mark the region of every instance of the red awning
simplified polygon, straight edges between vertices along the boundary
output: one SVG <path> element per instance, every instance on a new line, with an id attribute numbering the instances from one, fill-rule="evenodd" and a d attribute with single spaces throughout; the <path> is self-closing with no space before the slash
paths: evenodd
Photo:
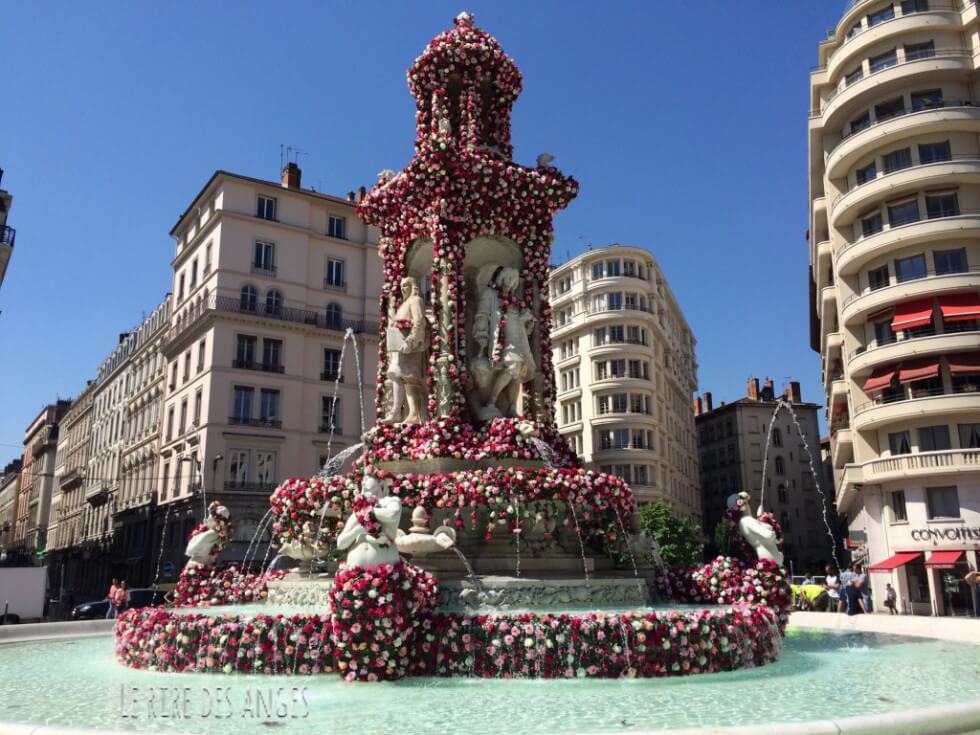
<path id="1" fill-rule="evenodd" d="M 953 294 L 940 297 L 940 307 L 944 322 L 966 321 L 980 318 L 980 295 L 972 293 Z"/>
<path id="2" fill-rule="evenodd" d="M 951 375 L 963 375 L 980 373 L 980 353 L 965 353 L 949 355 L 947 359 Z"/>
<path id="3" fill-rule="evenodd" d="M 874 322 L 882 320 L 886 317 L 892 316 L 894 309 L 892 306 L 869 315 L 867 318 L 867 322 Z"/>
<path id="4" fill-rule="evenodd" d="M 863 389 L 866 393 L 881 390 L 891 385 L 895 378 L 897 370 L 893 367 L 887 367 L 874 370 L 864 384 Z"/>
<path id="5" fill-rule="evenodd" d="M 952 569 L 963 554 L 963 550 L 949 550 L 947 551 L 933 551 L 925 563 L 926 568 L 943 569 Z"/>
<path id="6" fill-rule="evenodd" d="M 939 376 L 939 362 L 933 358 L 913 361 L 902 363 L 899 373 L 899 382 L 902 384 L 926 380 Z"/>
<path id="7" fill-rule="evenodd" d="M 900 552 L 882 562 L 874 565 L 869 568 L 869 572 L 891 572 L 907 563 L 916 559 L 921 556 L 921 552 Z"/>
<path id="8" fill-rule="evenodd" d="M 892 331 L 897 331 L 926 325 L 932 322 L 933 303 L 931 298 L 912 301 L 897 305 L 892 321 Z"/>

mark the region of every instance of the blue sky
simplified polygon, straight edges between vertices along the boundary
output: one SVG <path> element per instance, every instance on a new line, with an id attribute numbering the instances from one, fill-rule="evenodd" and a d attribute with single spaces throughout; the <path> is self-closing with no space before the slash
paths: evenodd
<path id="1" fill-rule="evenodd" d="M 118 333 L 133 328 L 170 288 L 171 225 L 216 168 L 262 178 L 277 179 L 281 143 L 301 149 L 305 184 L 337 195 L 374 181 L 377 170 L 403 167 L 412 155 L 414 111 L 404 72 L 431 37 L 448 27 L 456 13 L 467 8 L 517 62 L 526 80 L 513 117 L 516 160 L 529 164 L 544 150 L 582 183 L 580 196 L 556 219 L 555 261 L 613 241 L 649 247 L 655 253 L 698 339 L 699 385 L 722 401 L 740 397 L 748 376 L 800 379 L 805 398 L 820 401 L 819 360 L 808 339 L 806 133 L 809 71 L 825 29 L 837 21 L 844 3 L 831 0 L 660 2 L 441 2 L 178 2 L 22 3 L 0 0 L 0 37 L 5 77 L 0 88 L 0 165 L 5 171 L 3 186 L 15 196 L 9 223 L 18 230 L 16 249 L 0 293 L 0 343 L 4 357 L 0 387 L 0 465 L 17 454 L 26 426 L 47 401 L 76 394 L 113 347 Z"/>

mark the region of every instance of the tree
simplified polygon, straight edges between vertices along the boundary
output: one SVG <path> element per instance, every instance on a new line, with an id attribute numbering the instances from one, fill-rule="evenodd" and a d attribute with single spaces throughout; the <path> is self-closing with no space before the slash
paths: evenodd
<path id="1" fill-rule="evenodd" d="M 722 518 L 717 522 L 714 532 L 714 541 L 718 554 L 725 556 L 731 556 L 734 551 L 732 537 L 732 523 L 726 518 Z"/>
<path id="2" fill-rule="evenodd" d="M 690 566 L 700 563 L 702 559 L 703 544 L 700 540 L 701 532 L 700 526 L 688 517 L 677 517 L 670 505 L 662 501 L 657 501 L 640 507 L 640 528 L 658 543 L 664 564 L 678 566 Z"/>

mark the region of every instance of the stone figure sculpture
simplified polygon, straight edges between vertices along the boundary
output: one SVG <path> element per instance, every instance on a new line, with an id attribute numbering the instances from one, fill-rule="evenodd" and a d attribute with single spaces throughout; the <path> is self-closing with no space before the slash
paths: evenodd
<path id="1" fill-rule="evenodd" d="M 448 550 L 455 545 L 456 537 L 456 530 L 450 527 L 443 525 L 438 526 L 435 531 L 430 533 L 429 524 L 429 516 L 423 507 L 417 506 L 412 514 L 412 524 L 407 535 L 400 531 L 395 541 L 399 551 L 412 556 L 417 557 Z"/>
<path id="2" fill-rule="evenodd" d="M 732 494 L 727 501 L 727 506 L 730 510 L 740 507 L 742 515 L 738 522 L 738 530 L 760 560 L 765 559 L 773 561 L 779 566 L 783 566 L 783 555 L 778 546 L 778 539 L 775 529 L 770 525 L 752 516 L 749 505 L 747 493 Z"/>
<path id="3" fill-rule="evenodd" d="M 373 475 L 367 474 L 362 482 L 361 491 L 362 500 L 366 502 L 365 506 L 348 517 L 344 528 L 337 538 L 337 547 L 341 550 L 349 549 L 346 560 L 347 568 L 360 567 L 369 569 L 388 564 L 397 564 L 400 558 L 395 542 L 399 531 L 398 526 L 401 516 L 401 500 L 395 496 L 387 496 L 385 487 Z"/>
<path id="4" fill-rule="evenodd" d="M 523 306 L 517 295 L 520 274 L 515 268 L 490 265 L 481 269 L 477 277 L 479 299 L 473 325 L 472 335 L 478 346 L 477 354 L 470 359 L 469 368 L 478 390 L 471 397 L 471 408 L 478 420 L 487 421 L 505 415 L 509 417 L 519 417 L 518 403 L 522 384 L 535 377 L 536 367 L 528 336 L 534 329 L 534 316 L 531 310 Z M 497 404 L 502 395 L 506 405 L 503 413 Z"/>
<path id="5" fill-rule="evenodd" d="M 390 314 L 386 338 L 386 346 L 388 359 L 387 376 L 390 389 L 390 407 L 385 419 L 386 423 L 420 424 L 425 407 L 424 394 L 425 390 L 423 354 L 427 346 L 426 333 L 426 320 L 423 301 L 420 295 L 416 278 L 404 277 L 400 284 L 402 303 Z"/>

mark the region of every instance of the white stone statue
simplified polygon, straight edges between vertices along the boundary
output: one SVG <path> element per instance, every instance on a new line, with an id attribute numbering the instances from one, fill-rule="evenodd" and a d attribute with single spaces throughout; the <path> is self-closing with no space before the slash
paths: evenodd
<path id="1" fill-rule="evenodd" d="M 417 280 L 412 277 L 404 277 L 400 283 L 402 302 L 398 308 L 389 313 L 386 343 L 388 360 L 387 377 L 390 388 L 391 405 L 384 419 L 385 423 L 417 424 L 422 421 L 424 409 L 425 377 L 423 361 L 427 340 L 426 320 L 423 301 L 419 294 Z"/>
<path id="2" fill-rule="evenodd" d="M 779 566 L 783 566 L 783 556 L 778 547 L 778 541 L 775 529 L 770 525 L 752 516 L 747 496 L 742 498 L 742 494 L 732 494 L 727 501 L 727 508 L 732 509 L 740 506 L 742 515 L 738 522 L 738 529 L 742 536 L 753 549 L 760 560 L 765 559 L 774 561 Z"/>
<path id="3" fill-rule="evenodd" d="M 456 530 L 448 526 L 440 525 L 435 531 L 430 533 L 428 523 L 429 517 L 424 508 L 419 506 L 412 512 L 412 524 L 407 535 L 400 531 L 396 539 L 397 548 L 402 553 L 417 557 L 448 550 L 455 545 L 456 537 Z"/>
<path id="4" fill-rule="evenodd" d="M 477 354 L 469 359 L 469 368 L 478 389 L 475 401 L 471 399 L 471 408 L 479 420 L 487 421 L 500 416 L 517 417 L 521 385 L 535 377 L 536 367 L 528 336 L 534 329 L 534 316 L 531 310 L 515 304 L 520 273 L 514 268 L 489 265 L 480 270 L 477 277 L 479 300 L 473 324 L 473 336 L 478 346 Z M 502 395 L 507 403 L 503 414 L 498 406 L 498 400 Z"/>
<path id="5" fill-rule="evenodd" d="M 401 499 L 395 496 L 385 496 L 386 488 L 372 475 L 365 475 L 361 489 L 361 494 L 378 500 L 377 504 L 368 511 L 380 525 L 380 531 L 372 533 L 364 526 L 356 513 L 352 513 L 348 518 L 344 528 L 337 538 L 337 547 L 341 550 L 349 549 L 346 560 L 348 568 L 355 567 L 372 568 L 388 564 L 395 564 L 401 559 L 395 542 L 399 532 L 398 526 L 401 516 Z"/>
<path id="6" fill-rule="evenodd" d="M 230 517 L 230 513 L 227 507 L 213 503 L 208 510 L 208 516 L 205 522 L 207 529 L 194 534 L 188 542 L 184 553 L 190 560 L 199 564 L 213 563 L 227 542 L 227 533 Z"/>

